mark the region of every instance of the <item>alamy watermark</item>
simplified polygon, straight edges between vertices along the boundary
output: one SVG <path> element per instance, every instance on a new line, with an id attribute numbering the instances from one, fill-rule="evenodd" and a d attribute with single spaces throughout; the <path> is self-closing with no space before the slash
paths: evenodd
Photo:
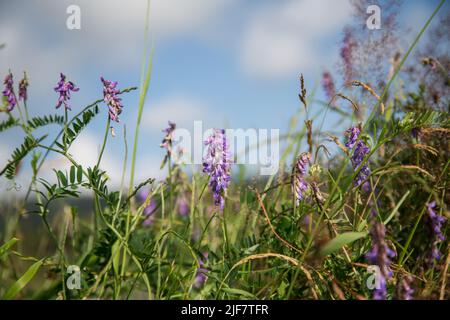
<path id="1" fill-rule="evenodd" d="M 382 276 L 380 268 L 378 265 L 370 265 L 367 267 L 367 271 L 370 275 L 366 280 L 366 285 L 369 290 L 380 289 L 381 287 L 381 282 Z"/>
<path id="2" fill-rule="evenodd" d="M 381 29 L 381 8 L 377 5 L 369 5 L 366 10 L 366 13 L 371 15 L 367 18 L 366 23 L 366 25 L 369 30 L 376 30 Z"/>
<path id="3" fill-rule="evenodd" d="M 256 128 L 240 129 L 226 129 L 225 133 L 229 146 L 229 150 L 234 157 L 234 164 L 246 164 L 259 166 L 259 175 L 272 175 L 277 173 L 279 167 L 280 149 L 279 129 L 254 129 Z M 204 142 L 208 136 L 212 134 L 213 129 L 203 130 L 203 125 L 202 121 L 194 121 L 193 135 L 189 129 L 181 128 L 175 129 L 172 135 L 173 141 L 177 148 L 181 152 L 175 153 L 173 159 L 176 163 L 183 164 L 203 164 L 203 156 L 205 151 Z"/>
<path id="4" fill-rule="evenodd" d="M 66 281 L 66 285 L 69 290 L 72 290 L 77 289 L 77 290 L 81 289 L 81 272 L 79 266 L 75 265 L 69 265 L 67 268 L 67 274 L 71 274 L 69 275 Z"/>
<path id="5" fill-rule="evenodd" d="M 66 27 L 70 30 L 80 30 L 81 28 L 81 8 L 77 5 L 69 5 L 66 10 L 66 13 L 69 15 L 66 20 Z"/>

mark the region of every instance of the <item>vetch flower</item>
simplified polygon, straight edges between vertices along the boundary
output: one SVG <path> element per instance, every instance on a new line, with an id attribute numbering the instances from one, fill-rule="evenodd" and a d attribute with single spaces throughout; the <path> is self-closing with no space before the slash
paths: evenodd
<path id="1" fill-rule="evenodd" d="M 197 289 L 201 288 L 203 286 L 207 279 L 207 275 L 208 269 L 205 268 L 205 265 L 208 259 L 208 253 L 204 253 L 201 255 L 203 256 L 198 259 L 200 267 L 201 268 L 198 268 L 196 272 L 196 276 L 194 282 L 193 287 Z"/>
<path id="2" fill-rule="evenodd" d="M 19 96 L 19 100 L 21 100 L 25 102 L 27 101 L 27 89 L 29 85 L 27 76 L 25 72 L 24 73 L 24 77 L 20 80 L 19 85 L 19 90 L 18 94 Z"/>
<path id="3" fill-rule="evenodd" d="M 322 78 L 322 86 L 324 90 L 328 100 L 332 100 L 335 96 L 336 92 L 335 91 L 335 87 L 333 79 L 331 75 L 328 71 L 327 71 L 323 73 Z"/>
<path id="4" fill-rule="evenodd" d="M 7 103 L 7 110 L 8 112 L 12 111 L 17 104 L 17 100 L 14 92 L 13 83 L 13 76 L 11 72 L 10 71 L 6 77 L 5 76 L 4 82 L 5 88 L 2 93 Z"/>
<path id="5" fill-rule="evenodd" d="M 366 258 L 369 263 L 378 266 L 380 270 L 377 281 L 379 285 L 374 291 L 373 296 L 374 300 L 385 300 L 387 296 L 387 282 L 392 276 L 392 272 L 390 268 L 391 258 L 395 257 L 395 252 L 389 248 L 385 239 L 385 227 L 383 223 L 375 220 L 375 217 L 370 233 L 372 241 L 372 247 L 370 251 L 366 254 Z"/>
<path id="6" fill-rule="evenodd" d="M 399 281 L 398 288 L 398 299 L 405 300 L 413 300 L 414 289 L 412 287 L 413 278 L 410 275 L 402 277 L 403 278 Z"/>
<path id="7" fill-rule="evenodd" d="M 176 128 L 176 124 L 174 122 L 168 121 L 168 125 L 170 125 L 165 129 L 161 131 L 165 133 L 165 135 L 160 145 L 160 147 L 166 149 L 166 154 L 161 165 L 162 169 L 170 157 L 171 159 L 172 153 L 172 145 L 173 147 L 172 135 Z"/>
<path id="8" fill-rule="evenodd" d="M 121 114 L 123 106 L 122 107 L 121 98 L 117 96 L 120 92 L 116 87 L 118 83 L 117 81 L 110 81 L 100 77 L 104 87 L 103 89 L 104 101 L 108 106 L 109 110 L 109 118 L 113 121 L 119 122 L 119 115 Z"/>
<path id="9" fill-rule="evenodd" d="M 359 136 L 361 129 L 358 126 L 352 127 L 346 130 L 344 134 L 347 138 L 347 140 L 345 144 L 346 147 L 352 150 Z"/>
<path id="10" fill-rule="evenodd" d="M 165 135 L 160 146 L 162 148 L 166 149 L 168 154 L 171 155 L 172 151 L 172 135 L 175 129 L 176 129 L 176 125 L 174 122 L 168 121 L 168 125 L 170 125 L 165 129 L 161 131 L 165 133 Z"/>
<path id="11" fill-rule="evenodd" d="M 292 172 L 291 183 L 292 191 L 294 195 L 297 206 L 304 197 L 304 192 L 308 189 L 308 185 L 305 180 L 304 177 L 306 173 L 306 168 L 309 163 L 310 159 L 310 154 L 305 152 L 299 155 L 295 164 Z"/>
<path id="12" fill-rule="evenodd" d="M 230 174 L 232 161 L 228 143 L 226 138 L 224 129 L 214 129 L 212 134 L 206 139 L 204 143 L 207 147 L 207 152 L 203 159 L 203 172 L 207 173 L 210 177 L 209 186 L 213 193 L 215 206 L 219 206 L 222 211 L 225 203 L 225 194 L 231 180 L 231 176 Z"/>
<path id="13" fill-rule="evenodd" d="M 439 261 L 441 257 L 441 254 L 439 250 L 438 245 L 440 242 L 445 240 L 444 236 L 441 229 L 443 224 L 446 220 L 446 218 L 440 215 L 435 212 L 436 205 L 435 201 L 426 204 L 427 210 L 427 215 L 425 219 L 429 235 L 432 240 L 430 249 L 427 256 L 427 264 L 431 267 L 435 261 Z"/>
<path id="14" fill-rule="evenodd" d="M 55 92 L 59 93 L 59 97 L 56 106 L 57 110 L 63 103 L 65 107 L 65 108 L 71 110 L 69 103 L 68 105 L 68 100 L 70 100 L 70 91 L 75 92 L 79 91 L 79 87 L 77 89 L 74 83 L 70 81 L 66 81 L 66 77 L 64 74 L 60 73 L 60 80 L 57 84 L 57 85 L 54 89 Z"/>
<path id="15" fill-rule="evenodd" d="M 361 131 L 359 127 L 350 127 L 345 133 L 347 140 L 345 146 L 350 149 L 354 149 L 351 159 L 353 169 L 357 169 L 363 161 L 366 155 L 370 153 L 370 149 L 363 140 L 358 140 Z M 354 179 L 354 184 L 356 187 L 358 186 L 369 177 L 371 172 L 366 162 L 360 169 L 358 173 Z M 370 186 L 367 180 L 363 186 L 364 190 L 370 190 Z"/>
<path id="16" fill-rule="evenodd" d="M 185 195 L 182 195 L 177 198 L 176 205 L 178 209 L 178 214 L 183 217 L 188 216 L 188 215 L 190 211 L 189 203 L 188 202 Z"/>
<path id="17" fill-rule="evenodd" d="M 356 46 L 356 44 L 351 31 L 350 29 L 346 29 L 345 31 L 344 29 L 344 38 L 342 44 L 341 50 L 340 51 L 340 55 L 343 61 L 344 69 L 344 78 L 345 82 L 350 82 L 353 75 L 353 53 Z"/>

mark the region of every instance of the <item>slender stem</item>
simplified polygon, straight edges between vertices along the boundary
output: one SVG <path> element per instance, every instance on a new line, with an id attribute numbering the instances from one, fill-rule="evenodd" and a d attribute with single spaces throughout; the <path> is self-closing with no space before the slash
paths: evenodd
<path id="1" fill-rule="evenodd" d="M 101 161 L 105 148 L 107 141 L 108 136 L 110 127 L 110 119 L 108 115 L 106 126 L 105 128 L 105 132 L 102 146 L 96 166 L 99 167 Z"/>

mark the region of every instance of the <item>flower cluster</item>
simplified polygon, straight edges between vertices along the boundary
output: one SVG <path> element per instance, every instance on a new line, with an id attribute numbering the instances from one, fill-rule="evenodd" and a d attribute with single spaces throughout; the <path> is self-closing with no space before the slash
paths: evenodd
<path id="1" fill-rule="evenodd" d="M 308 185 L 305 180 L 304 177 L 306 173 L 306 168 L 309 163 L 310 159 L 310 153 L 303 153 L 299 155 L 293 169 L 291 183 L 292 191 L 294 195 L 297 206 L 304 197 L 304 192 L 308 189 Z"/>
<path id="2" fill-rule="evenodd" d="M 386 287 L 388 278 L 389 280 L 392 276 L 392 272 L 390 268 L 391 258 L 395 257 L 395 252 L 389 248 L 386 242 L 385 237 L 385 228 L 384 224 L 378 221 L 374 221 L 370 233 L 372 241 L 372 247 L 370 251 L 366 254 L 366 258 L 370 264 L 373 264 L 378 266 L 380 270 L 378 281 L 379 286 L 374 290 L 374 296 L 373 296 L 375 300 L 382 300 L 386 299 L 387 293 Z"/>
<path id="3" fill-rule="evenodd" d="M 430 267 L 435 263 L 433 262 L 440 260 L 441 256 L 438 246 L 439 242 L 446 240 L 441 229 L 443 224 L 446 220 L 446 218 L 440 215 L 435 212 L 436 202 L 434 201 L 426 204 L 427 208 L 427 214 L 426 219 L 427 227 L 429 231 L 429 236 L 433 239 L 431 242 L 431 247 L 427 257 L 427 263 Z"/>
<path id="4" fill-rule="evenodd" d="M 208 259 L 208 253 L 203 253 L 201 257 L 198 259 L 200 267 L 200 268 L 197 269 L 196 276 L 194 282 L 193 287 L 197 289 L 201 288 L 203 286 L 207 279 L 207 275 L 208 269 L 205 268 L 205 265 Z"/>
<path id="5" fill-rule="evenodd" d="M 203 172 L 207 173 L 210 177 L 209 186 L 213 193 L 215 205 L 220 206 L 221 210 L 223 210 L 225 202 L 225 193 L 231 180 L 231 175 L 230 175 L 232 159 L 229 150 L 229 146 L 225 134 L 225 130 L 221 129 L 214 129 L 212 133 L 204 142 L 207 147 L 207 151 L 203 159 Z"/>
<path id="6" fill-rule="evenodd" d="M 27 96 L 28 98 L 27 92 L 28 84 L 29 86 L 28 79 L 26 73 L 24 73 L 24 77 L 20 80 L 19 85 L 19 90 L 18 94 L 19 96 L 19 100 L 21 100 L 25 102 L 27 101 Z"/>
<path id="7" fill-rule="evenodd" d="M 165 135 L 160 146 L 162 148 L 166 149 L 167 151 L 167 155 L 170 156 L 171 156 L 172 152 L 172 135 L 176 128 L 176 124 L 174 122 L 168 121 L 168 126 L 166 129 L 162 130 L 165 134 Z"/>
<path id="8" fill-rule="evenodd" d="M 5 76 L 4 82 L 5 88 L 2 93 L 4 98 L 6 98 L 7 104 L 7 110 L 8 112 L 12 111 L 17 104 L 17 100 L 14 92 L 13 85 L 13 76 L 11 72 L 10 71 L 6 77 Z"/>
<path id="9" fill-rule="evenodd" d="M 350 82 L 352 77 L 353 69 L 353 53 L 356 46 L 356 44 L 351 31 L 350 29 L 346 29 L 344 32 L 344 38 L 342 44 L 341 50 L 340 51 L 340 55 L 342 59 L 344 67 L 344 77 L 345 82 Z"/>
<path id="10" fill-rule="evenodd" d="M 413 300 L 414 289 L 412 288 L 412 284 L 413 278 L 410 276 L 403 276 L 398 285 L 398 299 L 405 300 Z"/>
<path id="11" fill-rule="evenodd" d="M 360 126 L 355 126 L 346 130 L 344 134 L 347 138 L 347 140 L 345 144 L 346 147 L 352 150 L 358 138 L 361 131 L 359 127 Z"/>
<path id="12" fill-rule="evenodd" d="M 117 96 L 120 92 L 116 87 L 118 83 L 117 81 L 110 81 L 100 77 L 104 87 L 103 89 L 104 101 L 108 106 L 109 110 L 109 118 L 113 121 L 119 122 L 119 115 L 121 114 L 123 106 L 122 107 L 121 98 Z"/>
<path id="13" fill-rule="evenodd" d="M 322 78 L 322 86 L 324 90 L 328 100 L 330 101 L 334 98 L 336 93 L 335 91 L 335 87 L 333 79 L 331 75 L 328 71 L 327 71 L 323 73 Z"/>
<path id="14" fill-rule="evenodd" d="M 62 73 L 60 73 L 60 80 L 57 84 L 57 85 L 54 89 L 55 92 L 59 93 L 59 97 L 55 108 L 59 108 L 63 103 L 65 107 L 65 108 L 70 110 L 71 109 L 69 103 L 68 105 L 68 100 L 70 100 L 70 91 L 75 92 L 79 91 L 79 88 L 75 87 L 74 83 L 70 81 L 66 81 L 66 76 Z"/>
<path id="15" fill-rule="evenodd" d="M 184 217 L 189 215 L 190 209 L 188 201 L 185 195 L 183 195 L 185 194 L 181 195 L 177 198 L 176 205 L 178 209 L 178 214 Z"/>
<path id="16" fill-rule="evenodd" d="M 345 146 L 350 149 L 354 149 L 351 159 L 353 169 L 357 169 L 361 164 L 367 154 L 371 151 L 364 141 L 358 139 L 359 135 L 361 131 L 359 127 L 350 127 L 345 133 L 347 140 Z M 371 172 L 366 162 L 360 169 L 354 180 L 354 184 L 357 188 L 363 181 L 367 180 Z M 363 186 L 365 189 L 369 189 L 369 183 L 366 181 Z"/>
<path id="17" fill-rule="evenodd" d="M 155 211 L 156 207 L 156 203 L 154 199 L 152 197 L 149 202 L 145 207 L 143 211 L 143 215 L 147 218 L 141 223 L 145 226 L 147 225 L 151 225 L 153 222 L 153 215 Z M 145 203 L 149 194 L 149 191 L 145 190 L 143 190 L 138 193 L 138 200 L 143 204 Z"/>

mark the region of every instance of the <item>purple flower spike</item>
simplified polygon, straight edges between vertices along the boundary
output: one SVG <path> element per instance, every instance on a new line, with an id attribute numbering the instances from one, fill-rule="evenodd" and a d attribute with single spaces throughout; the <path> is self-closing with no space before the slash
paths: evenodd
<path id="1" fill-rule="evenodd" d="M 5 76 L 4 82 L 5 88 L 2 93 L 5 98 L 6 98 L 7 102 L 7 110 L 8 112 L 12 111 L 17 104 L 17 100 L 14 92 L 13 85 L 13 76 L 11 72 L 10 71 L 6 77 Z"/>
<path id="2" fill-rule="evenodd" d="M 60 80 L 57 84 L 57 85 L 54 89 L 55 92 L 59 93 L 59 97 L 56 106 L 57 110 L 63 103 L 65 107 L 65 108 L 71 110 L 69 103 L 68 105 L 68 100 L 70 100 L 70 91 L 75 92 L 79 91 L 79 88 L 76 88 L 74 83 L 70 81 L 66 81 L 66 77 L 64 74 L 60 73 Z"/>
<path id="3" fill-rule="evenodd" d="M 119 115 L 121 114 L 123 106 L 122 107 L 121 99 L 117 95 L 121 92 L 116 87 L 118 83 L 117 81 L 110 81 L 100 77 L 104 87 L 103 90 L 104 98 L 104 102 L 108 105 L 109 111 L 109 118 L 113 121 L 119 122 Z"/>
<path id="4" fill-rule="evenodd" d="M 331 75 L 328 71 L 327 71 L 323 73 L 322 78 L 322 86 L 324 90 L 328 100 L 332 100 L 335 96 L 336 92 L 335 91 L 335 87 L 333 79 Z"/>
<path id="5" fill-rule="evenodd" d="M 199 289 L 203 286 L 207 279 L 207 274 L 208 270 L 204 267 L 208 259 L 208 253 L 203 253 L 202 257 L 199 258 L 199 262 L 200 268 L 197 269 L 196 275 L 193 286 L 194 288 Z"/>
<path id="6" fill-rule="evenodd" d="M 400 281 L 398 287 L 398 299 L 405 300 L 413 300 L 414 289 L 412 287 L 413 278 L 412 277 L 408 275 L 409 276 L 404 276 Z"/>
<path id="7" fill-rule="evenodd" d="M 352 150 L 359 136 L 360 132 L 360 128 L 357 126 L 354 127 L 352 127 L 346 130 L 344 135 L 347 136 L 347 141 L 345 144 L 346 147 Z"/>
<path id="8" fill-rule="evenodd" d="M 427 257 L 427 263 L 429 267 L 432 267 L 435 261 L 439 261 L 441 257 L 441 254 L 438 248 L 438 244 L 445 239 L 441 229 L 443 224 L 446 220 L 446 218 L 440 215 L 435 212 L 436 205 L 435 201 L 426 204 L 427 210 L 426 222 L 429 235 L 432 239 L 430 248 Z"/>
<path id="9" fill-rule="evenodd" d="M 28 85 L 29 85 L 27 76 L 25 72 L 24 73 L 24 77 L 20 80 L 19 85 L 19 100 L 21 100 L 25 102 L 27 101 L 27 91 Z"/>
<path id="10" fill-rule="evenodd" d="M 306 173 L 306 168 L 309 163 L 310 159 L 310 153 L 303 153 L 299 155 L 296 163 L 293 168 L 292 176 L 291 181 L 292 191 L 294 195 L 297 206 L 304 197 L 304 192 L 308 189 L 308 185 L 305 180 L 304 177 Z"/>
<path id="11" fill-rule="evenodd" d="M 370 150 L 363 140 L 358 140 L 361 131 L 359 127 L 355 126 L 350 128 L 346 130 L 345 135 L 347 136 L 347 140 L 345 144 L 347 148 L 352 149 L 354 148 L 353 154 L 351 158 L 352 165 L 353 169 L 357 169 L 360 165 L 364 159 L 366 155 L 370 153 Z M 361 168 L 354 180 L 354 185 L 357 187 L 370 176 L 371 172 L 366 162 Z M 370 191 L 370 184 L 366 181 L 363 186 L 364 191 Z"/>
<path id="12" fill-rule="evenodd" d="M 168 125 L 170 125 L 165 129 L 161 131 L 165 133 L 165 135 L 160 146 L 162 148 L 166 149 L 167 151 L 167 155 L 170 156 L 171 156 L 172 152 L 172 135 L 176 128 L 176 124 L 174 122 L 168 121 Z"/>
<path id="13" fill-rule="evenodd" d="M 370 251 L 366 254 L 366 258 L 368 262 L 379 267 L 380 270 L 378 282 L 379 286 L 374 290 L 373 297 L 376 300 L 385 300 L 387 296 L 386 281 L 392 277 L 392 272 L 390 268 L 391 258 L 395 257 L 395 252 L 389 248 L 386 242 L 385 237 L 385 227 L 383 223 L 375 221 L 370 231 L 370 233 L 372 240 L 372 247 Z"/>
<path id="14" fill-rule="evenodd" d="M 346 29 L 345 31 L 344 29 L 344 38 L 342 44 L 341 50 L 340 51 L 340 55 L 343 61 L 344 67 L 344 78 L 345 82 L 350 82 L 352 77 L 353 69 L 353 60 L 354 50 L 356 46 L 356 44 L 352 34 L 350 30 Z"/>
<path id="15" fill-rule="evenodd" d="M 203 159 L 203 172 L 207 173 L 210 177 L 209 186 L 213 193 L 215 206 L 219 206 L 222 211 L 225 203 L 225 194 L 231 180 L 231 176 L 230 174 L 232 161 L 228 143 L 225 134 L 225 130 L 221 129 L 214 129 L 213 133 L 204 142 L 207 147 L 207 151 L 205 156 Z"/>

